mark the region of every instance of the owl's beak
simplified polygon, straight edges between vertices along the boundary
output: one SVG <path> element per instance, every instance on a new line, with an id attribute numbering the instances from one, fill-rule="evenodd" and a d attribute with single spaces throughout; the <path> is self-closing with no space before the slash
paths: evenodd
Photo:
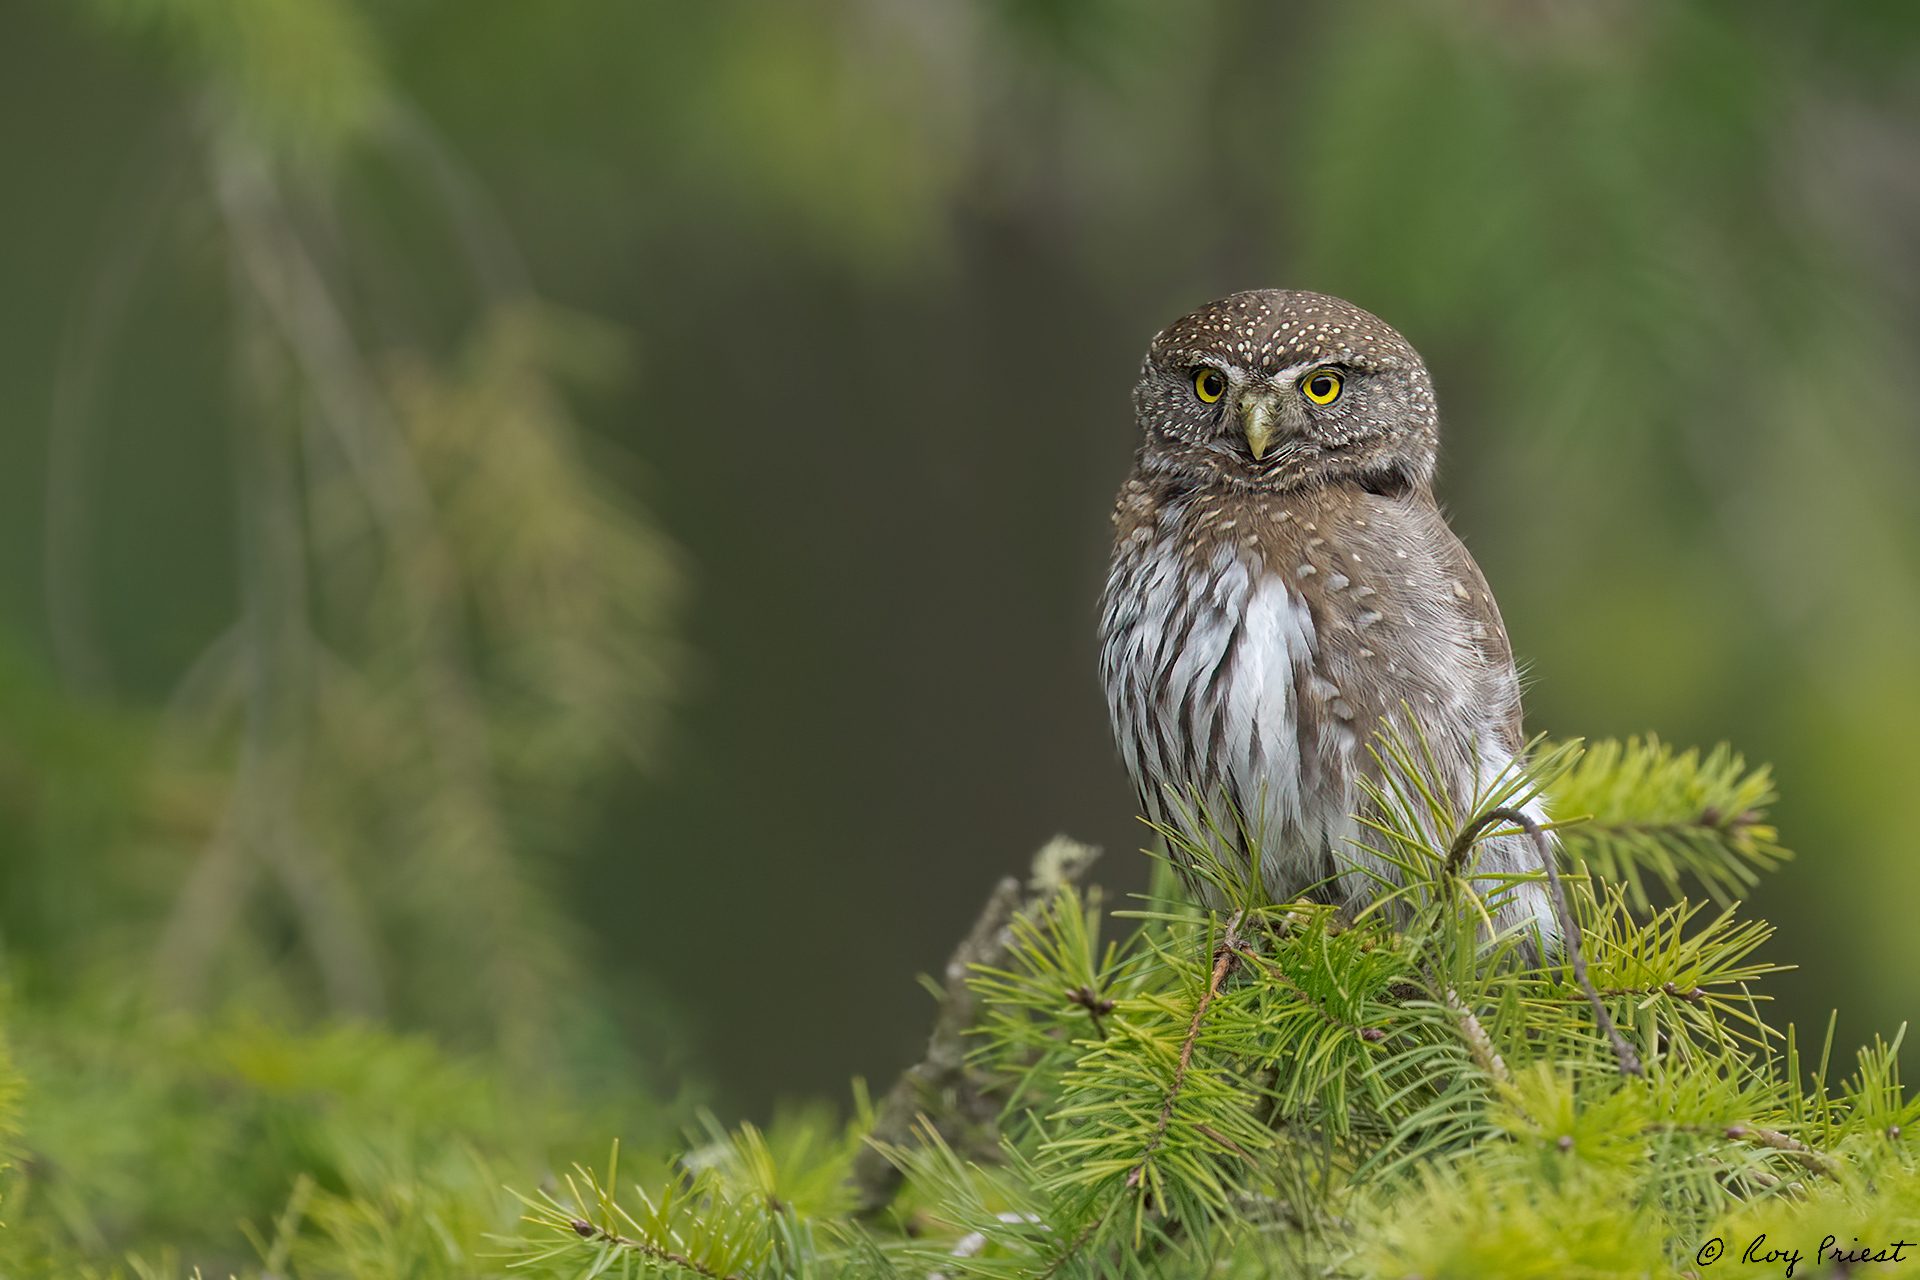
<path id="1" fill-rule="evenodd" d="M 1255 461 L 1261 461 L 1272 447 L 1279 432 L 1279 408 L 1276 397 L 1256 391 L 1250 391 L 1242 397 L 1239 405 L 1241 425 Z"/>

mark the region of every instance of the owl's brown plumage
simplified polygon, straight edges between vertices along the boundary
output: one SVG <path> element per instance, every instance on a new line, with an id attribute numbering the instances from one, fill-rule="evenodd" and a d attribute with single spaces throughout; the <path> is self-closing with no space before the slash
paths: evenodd
<path id="1" fill-rule="evenodd" d="M 1117 741 L 1150 818 L 1188 827 L 1196 798 L 1229 835 L 1223 856 L 1257 861 L 1268 892 L 1283 900 L 1311 887 L 1350 905 L 1374 896 L 1388 868 L 1358 845 L 1365 796 L 1358 783 L 1379 769 L 1366 746 L 1383 719 L 1430 747 L 1460 811 L 1490 779 L 1513 767 L 1522 745 L 1518 678 L 1501 618 L 1484 578 L 1437 508 L 1432 492 L 1438 417 L 1430 378 L 1417 353 L 1387 324 L 1346 302 L 1320 294 L 1272 290 L 1232 295 L 1177 322 L 1153 339 L 1133 398 L 1143 442 L 1115 509 L 1116 545 L 1102 610 L 1102 669 Z M 1523 840 L 1503 836 L 1479 847 L 1481 872 L 1537 871 L 1536 856 Z M 1527 883 L 1511 895 L 1501 923 L 1555 928 L 1540 887 Z"/>

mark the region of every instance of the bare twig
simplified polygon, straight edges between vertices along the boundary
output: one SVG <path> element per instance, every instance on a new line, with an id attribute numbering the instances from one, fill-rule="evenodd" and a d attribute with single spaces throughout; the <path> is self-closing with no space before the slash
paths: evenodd
<path id="1" fill-rule="evenodd" d="M 1580 928 L 1571 911 L 1557 867 L 1557 859 L 1541 825 L 1521 810 L 1498 806 L 1483 813 L 1459 833 L 1449 851 L 1445 866 L 1450 877 L 1458 874 L 1470 849 L 1495 822 L 1504 821 L 1523 828 L 1532 839 L 1549 882 L 1550 898 L 1560 925 L 1575 980 L 1589 1000 L 1598 1024 L 1613 1048 L 1622 1074 L 1638 1076 L 1645 1073 L 1637 1052 L 1619 1031 L 1588 974 Z"/>

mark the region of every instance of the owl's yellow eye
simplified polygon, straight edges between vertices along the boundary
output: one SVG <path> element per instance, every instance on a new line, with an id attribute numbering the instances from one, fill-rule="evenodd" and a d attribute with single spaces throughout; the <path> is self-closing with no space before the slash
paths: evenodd
<path id="1" fill-rule="evenodd" d="M 1218 402 L 1226 391 L 1226 381 L 1224 375 L 1216 369 L 1209 367 L 1203 367 L 1196 371 L 1194 383 L 1195 393 L 1203 403 L 1210 404 Z"/>
<path id="2" fill-rule="evenodd" d="M 1312 402 L 1319 405 L 1327 405 L 1332 403 L 1340 396 L 1343 386 L 1343 379 L 1339 373 L 1331 369 L 1323 369 L 1312 372 L 1302 383 L 1303 394 Z"/>

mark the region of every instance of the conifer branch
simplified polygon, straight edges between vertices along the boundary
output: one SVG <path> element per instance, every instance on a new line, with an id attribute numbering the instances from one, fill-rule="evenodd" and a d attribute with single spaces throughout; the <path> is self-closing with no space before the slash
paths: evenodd
<path id="1" fill-rule="evenodd" d="M 612 1245 L 619 1249 L 635 1253 L 652 1262 L 669 1264 L 711 1280 L 745 1280 L 744 1276 L 713 1270 L 689 1257 L 644 1240 L 622 1235 L 583 1219 L 575 1218 L 569 1224 L 573 1231 L 585 1240 Z"/>
<path id="2" fill-rule="evenodd" d="M 1112 1204 L 1107 1209 L 1089 1221 L 1063 1249 L 1051 1259 L 1048 1265 L 1035 1280 L 1052 1280 L 1066 1264 L 1079 1254 L 1098 1230 L 1106 1221 L 1112 1210 Z"/>
<path id="3" fill-rule="evenodd" d="M 1708 999 L 1708 993 L 1698 985 L 1682 989 L 1670 980 L 1657 986 L 1600 988 L 1600 994 L 1611 997 L 1644 997 L 1661 994 L 1696 1005 L 1704 1004 Z"/>
<path id="4" fill-rule="evenodd" d="M 1834 1161 L 1806 1143 L 1779 1130 L 1738 1122 L 1722 1126 L 1680 1123 L 1655 1124 L 1652 1131 L 1723 1137 L 1730 1141 L 1748 1143 L 1778 1151 L 1810 1171 L 1829 1178 L 1838 1177 L 1839 1169 Z M 1770 1176 L 1749 1171 L 1748 1176 L 1765 1182 Z"/>
<path id="5" fill-rule="evenodd" d="M 1619 1031 L 1588 974 L 1579 924 L 1573 915 L 1558 871 L 1556 854 L 1539 823 L 1521 810 L 1498 806 L 1481 813 L 1458 834 L 1449 851 L 1445 864 L 1449 875 L 1457 875 L 1468 852 L 1487 829 L 1499 820 L 1509 822 L 1524 829 L 1533 841 L 1549 883 L 1550 895 L 1560 926 L 1575 980 L 1585 994 L 1599 1025 L 1614 1050 L 1621 1074 L 1637 1076 L 1645 1073 L 1636 1051 Z"/>
<path id="6" fill-rule="evenodd" d="M 1384 910 L 1344 921 L 1332 905 L 1299 903 L 1207 913 L 1151 903 L 1129 935 L 1103 938 L 1100 900 L 1043 865 L 1030 885 L 1000 884 L 949 967 L 927 1056 L 887 1098 L 893 1114 L 938 1116 L 893 1142 L 894 1119 L 857 1118 L 836 1141 L 803 1126 L 772 1142 L 750 1127 L 713 1137 L 636 1217 L 588 1182 L 605 1215 L 558 1203 L 532 1220 L 565 1236 L 525 1255 L 723 1280 L 777 1265 L 786 1273 L 997 1280 L 1271 1271 L 1275 1248 L 1296 1256 L 1301 1275 L 1506 1274 L 1521 1248 L 1543 1274 L 1568 1274 L 1571 1261 L 1612 1258 L 1610 1274 L 1665 1274 L 1713 1235 L 1732 1239 L 1791 1200 L 1852 1229 L 1862 1187 L 1888 1203 L 1920 1202 L 1920 1158 L 1890 1136 L 1920 1124 L 1920 1105 L 1899 1088 L 1896 1042 L 1863 1052 L 1856 1082 L 1803 1099 L 1796 1050 L 1774 1056 L 1751 986 L 1776 967 L 1751 959 L 1767 925 L 1685 901 L 1639 916 L 1634 889 L 1585 864 L 1593 895 L 1574 904 L 1546 832 L 1527 812 L 1550 767 L 1545 761 L 1477 797 L 1467 829 L 1429 795 L 1408 748 L 1377 827 L 1422 913 L 1408 927 Z M 1475 842 L 1527 832 L 1539 854 L 1568 959 L 1517 966 L 1486 945 L 1485 914 L 1446 909 L 1473 877 Z M 1653 812 L 1636 765 L 1584 775 L 1614 817 Z M 1640 1005 L 1632 1033 L 1667 1047 L 1650 1077 L 1608 1010 Z M 1225 888 L 1236 870 L 1203 845 L 1190 850 L 1196 877 Z M 910 1182 L 911 1224 L 872 1216 Z M 856 1162 L 878 1157 L 902 1172 L 877 1181 Z M 1508 1234 L 1490 1246 L 1479 1225 L 1491 1219 Z"/>
<path id="7" fill-rule="evenodd" d="M 1565 824 L 1561 837 L 1568 855 L 1605 879 L 1622 883 L 1640 909 L 1653 905 L 1645 881 L 1652 877 L 1672 896 L 1679 896 L 1684 878 L 1694 879 L 1723 904 L 1758 883 L 1758 875 L 1792 856 L 1779 843 L 1766 811 L 1776 798 L 1770 773 L 1765 767 L 1749 768 L 1741 757 L 1723 744 L 1704 754 L 1694 749 L 1678 753 L 1655 737 L 1593 744 L 1582 760 L 1557 783 L 1553 791 L 1555 815 L 1591 814 L 1591 819 Z"/>
<path id="8" fill-rule="evenodd" d="M 1107 1036 L 1102 1016 L 1109 1013 L 1115 1008 L 1115 1001 L 1101 996 L 1089 985 L 1083 985 L 1069 990 L 1066 994 L 1067 1001 L 1086 1010 L 1097 1039 L 1103 1039 Z"/>
<path id="9" fill-rule="evenodd" d="M 1228 974 L 1234 966 L 1241 943 L 1237 930 L 1246 912 L 1242 909 L 1235 911 L 1226 924 L 1221 941 L 1216 945 L 1209 982 L 1196 1003 L 1179 1055 L 1174 1073 L 1152 1134 L 1138 1162 L 1126 1177 L 1125 1184 L 1128 1189 L 1138 1188 L 1143 1178 L 1145 1170 L 1166 1136 L 1178 1100 L 1184 1087 L 1200 1032 L 1207 1012 Z"/>
<path id="10" fill-rule="evenodd" d="M 980 1023 L 980 999 L 971 982 L 977 970 L 1002 968 L 1008 961 L 1013 943 L 1012 925 L 1018 916 L 1033 916 L 1045 908 L 1061 888 L 1079 881 L 1097 858 L 1100 850 L 1059 836 L 1035 854 L 1026 894 L 1013 876 L 1002 878 L 946 964 L 936 1021 L 923 1059 L 902 1073 L 878 1107 L 869 1142 L 855 1157 L 851 1179 L 858 1214 L 868 1217 L 884 1208 L 898 1191 L 905 1176 L 886 1152 L 912 1146 L 922 1122 L 943 1132 L 961 1117 L 985 1121 L 991 1116 L 967 1067 L 967 1035 Z M 1097 1029 L 1100 1016 L 1089 1003 Z"/>
<path id="11" fill-rule="evenodd" d="M 1386 1032 L 1380 1028 L 1360 1025 L 1342 1018 L 1326 1008 L 1324 1004 L 1296 981 L 1279 965 L 1242 948 L 1238 953 L 1239 959 L 1256 965 L 1273 981 L 1295 995 L 1327 1026 L 1346 1031 L 1369 1043 L 1376 1043 L 1386 1038 Z"/>
<path id="12" fill-rule="evenodd" d="M 1492 1038 L 1472 1010 L 1451 986 L 1445 986 L 1441 992 L 1443 1003 L 1456 1018 L 1463 1039 L 1476 1064 L 1498 1083 L 1511 1082 L 1511 1074 L 1506 1064 L 1493 1043 Z"/>
<path id="13" fill-rule="evenodd" d="M 1837 1168 L 1831 1160 L 1803 1142 L 1777 1130 L 1746 1124 L 1732 1124 L 1725 1129 L 1725 1137 L 1735 1141 L 1749 1141 L 1784 1153 L 1805 1167 L 1826 1177 L 1837 1177 Z"/>

